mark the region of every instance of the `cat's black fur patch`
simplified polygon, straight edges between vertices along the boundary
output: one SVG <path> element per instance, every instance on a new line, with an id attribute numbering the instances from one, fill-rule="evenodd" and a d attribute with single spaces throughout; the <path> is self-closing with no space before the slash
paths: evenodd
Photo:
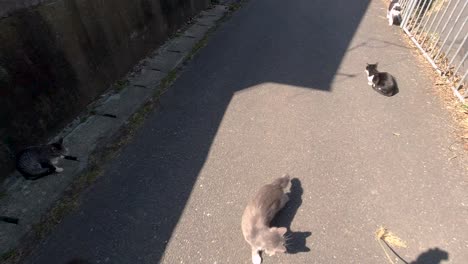
<path id="1" fill-rule="evenodd" d="M 368 81 L 370 81 L 370 77 L 373 76 L 372 81 L 372 88 L 376 91 L 381 94 L 389 97 L 394 95 L 398 93 L 399 89 L 396 81 L 394 77 L 390 74 L 386 72 L 379 72 L 377 69 L 377 65 L 379 64 L 375 63 L 377 64 L 367 64 L 366 68 L 366 72 L 368 77 Z"/>

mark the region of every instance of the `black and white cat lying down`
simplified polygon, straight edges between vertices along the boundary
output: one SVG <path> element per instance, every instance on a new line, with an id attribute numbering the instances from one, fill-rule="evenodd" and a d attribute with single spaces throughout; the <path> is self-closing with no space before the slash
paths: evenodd
<path id="1" fill-rule="evenodd" d="M 373 64 L 367 64 L 365 72 L 368 80 L 368 84 L 371 85 L 374 90 L 381 94 L 389 97 L 394 95 L 398 93 L 399 91 L 397 83 L 394 77 L 390 74 L 386 72 L 379 72 L 377 69 L 377 63 Z"/>
<path id="2" fill-rule="evenodd" d="M 18 153 L 16 160 L 16 168 L 26 179 L 31 180 L 36 180 L 45 176 L 52 174 L 56 172 L 62 172 L 64 169 L 56 166 L 60 159 L 65 159 L 77 161 L 79 160 L 75 157 L 71 156 L 67 156 L 68 150 L 64 147 L 63 143 L 63 139 L 60 139 L 56 142 L 51 144 L 40 146 L 35 146 L 27 148 Z"/>

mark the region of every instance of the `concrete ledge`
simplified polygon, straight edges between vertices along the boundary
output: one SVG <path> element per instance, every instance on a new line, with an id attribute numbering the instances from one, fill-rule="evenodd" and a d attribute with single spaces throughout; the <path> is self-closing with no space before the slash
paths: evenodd
<path id="1" fill-rule="evenodd" d="M 154 88 L 159 85 L 160 81 L 164 78 L 165 74 L 159 70 L 155 69 L 151 69 L 143 68 L 139 75 L 136 76 L 129 79 L 130 86 L 148 88 Z"/>
<path id="2" fill-rule="evenodd" d="M 186 53 L 179 52 L 167 51 L 165 47 L 164 49 L 159 52 L 157 56 L 145 59 L 143 63 L 143 67 L 149 70 L 153 70 L 160 71 L 167 73 L 176 67 L 182 62 L 186 55 Z"/>
<path id="3" fill-rule="evenodd" d="M 208 28 L 204 26 L 202 26 L 195 24 L 187 30 L 184 34 L 185 36 L 192 37 L 197 39 L 201 39 L 206 33 L 208 30 Z"/>

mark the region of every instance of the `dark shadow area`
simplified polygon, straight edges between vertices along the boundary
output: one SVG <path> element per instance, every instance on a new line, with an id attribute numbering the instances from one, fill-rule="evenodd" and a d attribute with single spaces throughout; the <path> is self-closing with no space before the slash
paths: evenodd
<path id="1" fill-rule="evenodd" d="M 0 182 L 10 175 L 14 168 L 14 154 L 19 152 L 23 148 L 44 140 L 50 134 L 56 132 L 57 128 L 64 124 L 63 120 L 76 115 L 79 110 L 77 106 L 69 102 L 79 102 L 77 79 L 70 64 L 55 37 L 55 33 L 47 26 L 47 21 L 37 12 L 20 12 L 17 16 L 6 19 L 0 19 L 0 88 L 0 157 Z M 11 40 L 16 40 L 15 45 L 11 45 Z M 4 153 L 9 153 L 9 158 L 4 157 Z"/>
<path id="2" fill-rule="evenodd" d="M 5 216 L 0 216 L 0 221 L 3 222 L 9 223 L 12 224 L 17 224 L 19 223 L 19 219 L 17 218 Z"/>
<path id="3" fill-rule="evenodd" d="M 414 261 L 409 264 L 441 264 L 443 260 L 444 261 L 449 260 L 449 256 L 448 252 L 445 251 L 438 248 L 433 248 L 435 249 L 429 249 L 428 251 L 424 252 L 420 255 L 419 254 L 418 258 Z"/>
<path id="4" fill-rule="evenodd" d="M 65 263 L 67 264 L 90 264 L 92 263 L 88 261 L 80 258 L 75 258 L 67 262 Z"/>
<path id="5" fill-rule="evenodd" d="M 161 259 L 190 197 L 194 185 L 204 165 L 219 127 L 234 94 L 257 85 L 270 82 L 328 91 L 350 42 L 369 4 L 367 0 L 351 1 L 331 0 L 325 1 L 295 0 L 288 2 L 277 0 L 255 0 L 247 3 L 217 30 L 208 43 L 186 66 L 185 71 L 161 99 L 158 111 L 152 113 L 130 143 L 123 148 L 119 156 L 104 168 L 104 174 L 83 196 L 79 210 L 65 218 L 34 254 L 28 263 L 63 263 L 78 254 L 91 261 L 109 258 L 110 263 L 158 263 Z M 289 227 L 302 201 L 302 188 L 299 180 L 293 179 L 291 189 L 291 199 L 278 217 L 278 223 Z M 309 252 L 305 242 L 310 232 L 290 232 L 288 253 Z"/>
<path id="6" fill-rule="evenodd" d="M 16 153 L 25 147 L 45 142 L 75 118 L 87 111 L 86 108 L 115 82 L 126 75 L 138 61 L 147 56 L 149 52 L 160 46 L 168 37 L 174 33 L 189 19 L 208 6 L 211 0 L 102 0 L 97 5 L 95 0 L 59 0 L 41 4 L 44 0 L 0 0 L 0 182 L 6 179 L 14 169 L 14 161 L 9 153 Z M 1 17 L 11 12 L 10 17 Z"/>
<path id="7" fill-rule="evenodd" d="M 394 92 L 395 93 L 391 96 L 394 96 L 400 92 L 400 88 L 398 84 L 398 79 L 397 81 L 396 77 L 394 77 L 395 84 L 396 86 Z"/>
<path id="8" fill-rule="evenodd" d="M 255 58 L 255 63 L 244 64 L 243 75 L 238 78 L 244 79 L 245 88 L 265 82 L 273 82 L 326 91 L 331 91 L 331 85 L 343 57 L 368 6 L 368 1 L 355 1 L 351 4 L 344 4 L 338 0 L 314 2 L 307 2 L 303 0 L 295 0 L 287 4 L 276 0 L 267 2 L 262 0 L 248 3 L 252 10 L 261 4 L 267 15 L 259 17 L 243 16 L 243 23 L 256 26 L 240 31 L 226 24 L 225 30 L 229 30 L 231 34 L 227 36 L 230 41 L 237 41 L 242 38 L 243 44 L 232 48 L 232 52 L 238 54 L 249 49 L 247 53 L 251 58 Z M 275 70 L 271 70 L 273 66 Z"/>
<path id="9" fill-rule="evenodd" d="M 291 180 L 291 184 L 290 191 L 288 195 L 290 199 L 286 205 L 273 220 L 271 224 L 273 226 L 283 227 L 287 227 L 288 231 L 286 234 L 287 240 L 287 253 L 294 254 L 302 252 L 309 252 L 310 250 L 306 245 L 306 238 L 310 236 L 312 232 L 295 232 L 291 230 L 291 226 L 295 216 L 298 210 L 302 203 L 302 199 L 303 189 L 300 180 L 296 178 Z"/>

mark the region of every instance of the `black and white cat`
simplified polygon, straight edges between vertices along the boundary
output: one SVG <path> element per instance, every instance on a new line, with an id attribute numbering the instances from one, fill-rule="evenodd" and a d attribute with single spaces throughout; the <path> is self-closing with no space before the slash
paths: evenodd
<path id="1" fill-rule="evenodd" d="M 400 25 L 401 21 L 402 23 L 401 10 L 401 6 L 399 2 L 399 0 L 391 0 L 387 12 L 387 16 L 389 23 L 390 27 L 392 25 Z"/>
<path id="2" fill-rule="evenodd" d="M 377 69 L 377 63 L 373 64 L 367 64 L 365 72 L 366 72 L 368 80 L 368 84 L 371 85 L 374 90 L 381 94 L 389 97 L 394 95 L 398 93 L 399 89 L 395 79 L 392 75 L 386 72 L 379 72 Z"/>
<path id="3" fill-rule="evenodd" d="M 287 231 L 286 227 L 270 227 L 270 222 L 274 217 L 285 205 L 289 199 L 288 195 L 284 193 L 284 189 L 289 185 L 290 177 L 286 175 L 260 188 L 260 189 L 252 200 L 248 204 L 243 214 L 241 227 L 245 239 L 251 247 L 252 253 L 252 264 L 260 264 L 262 261 L 260 254 L 261 250 L 271 256 L 279 252 L 284 254 L 287 250 L 285 246 L 286 239 L 284 236 Z"/>
<path id="4" fill-rule="evenodd" d="M 56 172 L 62 172 L 64 168 L 57 167 L 55 166 L 59 160 L 65 158 L 68 151 L 63 145 L 63 139 L 61 138 L 56 142 L 48 145 L 40 146 L 36 146 L 27 148 L 18 153 L 16 160 L 16 168 L 26 179 L 31 180 L 36 180 L 38 179 Z"/>

